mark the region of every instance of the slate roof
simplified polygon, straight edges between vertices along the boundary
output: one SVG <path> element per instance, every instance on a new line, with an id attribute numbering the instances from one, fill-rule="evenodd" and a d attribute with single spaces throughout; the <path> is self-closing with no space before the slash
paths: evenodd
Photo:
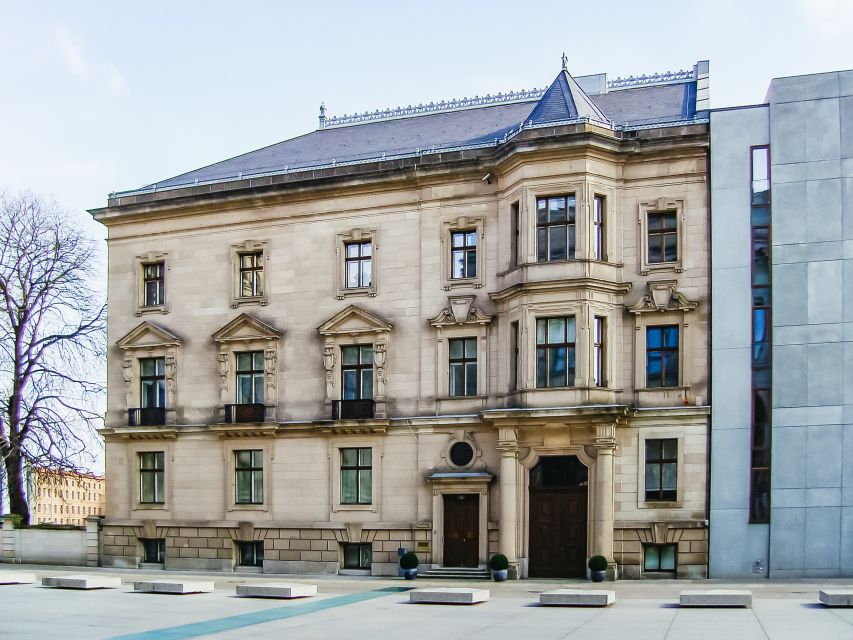
<path id="1" fill-rule="evenodd" d="M 222 181 L 255 175 L 379 159 L 396 155 L 412 154 L 426 150 L 495 145 L 524 126 L 546 126 L 551 123 L 584 118 L 614 127 L 641 128 L 696 118 L 696 81 L 673 82 L 623 88 L 589 96 L 566 70 L 562 70 L 541 98 L 500 104 L 387 119 L 321 129 L 256 150 L 119 195 L 188 186 L 198 183 Z"/>

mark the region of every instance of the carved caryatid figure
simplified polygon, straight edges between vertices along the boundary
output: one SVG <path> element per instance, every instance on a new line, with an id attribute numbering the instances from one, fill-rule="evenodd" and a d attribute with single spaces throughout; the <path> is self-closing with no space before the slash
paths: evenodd
<path id="1" fill-rule="evenodd" d="M 334 372 L 336 361 L 334 344 L 328 343 L 324 345 L 323 356 L 323 364 L 325 372 L 326 394 L 327 400 L 331 400 L 333 398 L 334 388 Z"/>

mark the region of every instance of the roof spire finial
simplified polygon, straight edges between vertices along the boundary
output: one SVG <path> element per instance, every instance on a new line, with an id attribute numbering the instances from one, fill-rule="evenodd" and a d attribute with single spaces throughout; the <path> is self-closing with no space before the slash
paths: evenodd
<path id="1" fill-rule="evenodd" d="M 324 102 L 321 102 L 320 108 L 319 121 L 319 128 L 324 130 L 325 126 L 325 122 L 326 118 L 325 114 L 326 112 L 326 108 Z"/>
<path id="2" fill-rule="evenodd" d="M 564 71 L 568 71 L 567 66 L 568 60 L 566 55 L 564 51 L 561 57 L 562 67 L 563 72 Z"/>

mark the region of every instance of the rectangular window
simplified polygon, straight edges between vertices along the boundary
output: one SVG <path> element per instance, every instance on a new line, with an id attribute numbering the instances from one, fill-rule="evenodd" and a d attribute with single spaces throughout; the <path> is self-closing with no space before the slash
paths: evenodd
<path id="1" fill-rule="evenodd" d="M 751 210 L 750 215 L 752 263 L 751 273 L 752 283 L 752 347 L 751 351 L 752 387 L 751 454 L 749 517 L 750 523 L 765 523 L 770 521 L 771 460 L 771 424 L 772 406 L 771 402 L 772 332 L 772 292 L 771 229 L 771 195 L 769 146 L 751 148 Z"/>
<path id="2" fill-rule="evenodd" d="M 605 362 L 606 352 L 605 348 L 606 330 L 606 318 L 601 316 L 595 316 L 593 320 L 593 341 L 592 345 L 593 349 L 593 379 L 595 387 L 602 387 L 606 386 L 606 375 Z"/>
<path id="3" fill-rule="evenodd" d="M 601 261 L 606 260 L 605 229 L 604 213 L 605 211 L 605 197 L 601 195 L 595 195 L 593 199 L 593 209 L 592 224 L 593 238 L 593 256 L 594 260 Z"/>
<path id="4" fill-rule="evenodd" d="M 472 338 L 449 339 L 449 396 L 473 396 L 477 394 L 477 338 Z"/>
<path id="5" fill-rule="evenodd" d="M 677 465 L 678 441 L 674 438 L 666 439 L 646 439 L 645 444 L 645 501 L 675 501 L 677 497 Z"/>
<path id="6" fill-rule="evenodd" d="M 240 297 L 245 298 L 258 297 L 264 295 L 263 251 L 258 252 L 244 253 L 239 253 L 240 275 Z"/>
<path id="7" fill-rule="evenodd" d="M 163 261 L 142 265 L 143 271 L 143 306 L 156 306 L 163 305 L 165 300 L 165 264 Z"/>
<path id="8" fill-rule="evenodd" d="M 454 231 L 451 233 L 452 254 L 451 258 L 453 279 L 474 278 L 477 276 L 476 268 L 477 260 L 477 233 L 476 229 Z"/>
<path id="9" fill-rule="evenodd" d="M 663 545 L 644 545 L 644 571 L 653 572 L 662 572 L 675 573 L 676 567 L 676 545 L 672 544 L 667 544 Z"/>
<path id="10" fill-rule="evenodd" d="M 678 258 L 677 225 L 677 212 L 648 212 L 647 217 L 648 249 L 648 264 L 676 262 Z"/>
<path id="11" fill-rule="evenodd" d="M 537 199 L 537 260 L 540 262 L 571 259 L 575 258 L 575 228 L 576 206 L 575 196 L 573 195 L 542 198 Z"/>
<path id="12" fill-rule="evenodd" d="M 367 505 L 372 504 L 372 448 L 342 448 L 340 452 L 341 458 L 341 504 L 362 504 Z"/>
<path id="13" fill-rule="evenodd" d="M 371 345 L 342 346 L 342 374 L 343 400 L 365 400 L 372 399 L 373 383 L 373 349 Z"/>
<path id="14" fill-rule="evenodd" d="M 140 490 L 140 503 L 164 503 L 164 452 L 144 452 L 139 454 Z"/>
<path id="15" fill-rule="evenodd" d="M 238 541 L 239 563 L 240 566 L 248 566 L 259 567 L 263 566 L 264 556 L 264 541 Z"/>
<path id="16" fill-rule="evenodd" d="M 141 541 L 143 545 L 143 562 L 148 563 L 163 563 L 165 559 L 165 539 L 143 539 Z"/>
<path id="17" fill-rule="evenodd" d="M 372 546 L 370 543 L 364 544 L 357 544 L 343 543 L 343 569 L 356 569 L 367 570 L 371 568 L 372 560 Z"/>
<path id="18" fill-rule="evenodd" d="M 236 373 L 237 381 L 237 404 L 259 404 L 264 402 L 264 351 L 255 351 L 253 352 L 244 352 L 236 354 L 237 369 Z"/>
<path id="19" fill-rule="evenodd" d="M 235 503 L 246 504 L 260 504 L 264 503 L 263 482 L 263 450 L 243 450 L 234 452 L 235 456 L 236 489 L 235 494 Z"/>
<path id="20" fill-rule="evenodd" d="M 510 208 L 510 223 L 511 227 L 510 238 L 510 266 L 517 266 L 519 263 L 519 254 L 520 212 L 519 202 L 514 202 Z"/>
<path id="21" fill-rule="evenodd" d="M 516 321 L 511 323 L 510 336 L 510 390 L 514 391 L 518 389 L 518 372 L 519 350 L 519 323 Z"/>
<path id="22" fill-rule="evenodd" d="M 145 358 L 139 360 L 140 366 L 140 396 L 142 408 L 160 408 L 165 407 L 165 395 L 166 391 L 165 378 L 165 358 Z"/>
<path id="23" fill-rule="evenodd" d="M 574 316 L 573 317 L 553 318 L 537 319 L 537 333 L 536 337 L 537 351 L 537 379 L 536 384 L 538 388 L 574 386 L 575 372 L 576 329 Z"/>
<path id="24" fill-rule="evenodd" d="M 345 244 L 345 272 L 346 288 L 365 288 L 371 286 L 372 278 L 372 241 L 369 240 L 364 242 L 354 242 Z"/>
<path id="25" fill-rule="evenodd" d="M 679 383 L 679 326 L 654 326 L 646 329 L 646 340 L 647 362 L 646 364 L 647 387 L 651 388 L 658 387 L 677 387 Z"/>

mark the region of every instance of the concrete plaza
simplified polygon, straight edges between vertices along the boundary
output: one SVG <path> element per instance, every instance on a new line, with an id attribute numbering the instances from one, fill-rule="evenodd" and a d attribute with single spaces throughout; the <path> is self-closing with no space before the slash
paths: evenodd
<path id="1" fill-rule="evenodd" d="M 544 640 L 565 638 L 698 639 L 853 639 L 853 609 L 826 609 L 816 601 L 819 588 L 846 586 L 850 581 L 835 580 L 778 582 L 662 581 L 627 581 L 607 584 L 617 592 L 617 603 L 605 609 L 575 609 L 538 606 L 538 593 L 559 587 L 592 588 L 598 585 L 577 581 L 522 581 L 502 583 L 418 580 L 414 583 L 391 579 L 303 576 L 195 574 L 88 569 L 84 572 L 121 576 L 123 588 L 81 592 L 40 587 L 41 577 L 82 572 L 80 568 L 13 565 L 0 567 L 0 571 L 23 570 L 37 573 L 38 584 L 0 586 L 0 636 L 4 638 L 124 638 L 128 640 L 281 638 L 320 639 L 337 637 L 360 638 L 452 639 L 473 638 L 533 638 Z M 490 588 L 491 601 L 472 606 L 412 605 L 404 588 L 441 585 Z M 679 591 L 698 588 L 727 588 L 750 589 L 754 596 L 752 609 L 686 609 L 677 607 Z M 260 584 L 283 581 L 318 584 L 320 593 L 314 598 L 289 601 L 236 597 L 235 586 L 244 583 Z M 214 579 L 216 590 L 212 593 L 181 596 L 133 593 L 133 581 L 144 579 Z"/>

